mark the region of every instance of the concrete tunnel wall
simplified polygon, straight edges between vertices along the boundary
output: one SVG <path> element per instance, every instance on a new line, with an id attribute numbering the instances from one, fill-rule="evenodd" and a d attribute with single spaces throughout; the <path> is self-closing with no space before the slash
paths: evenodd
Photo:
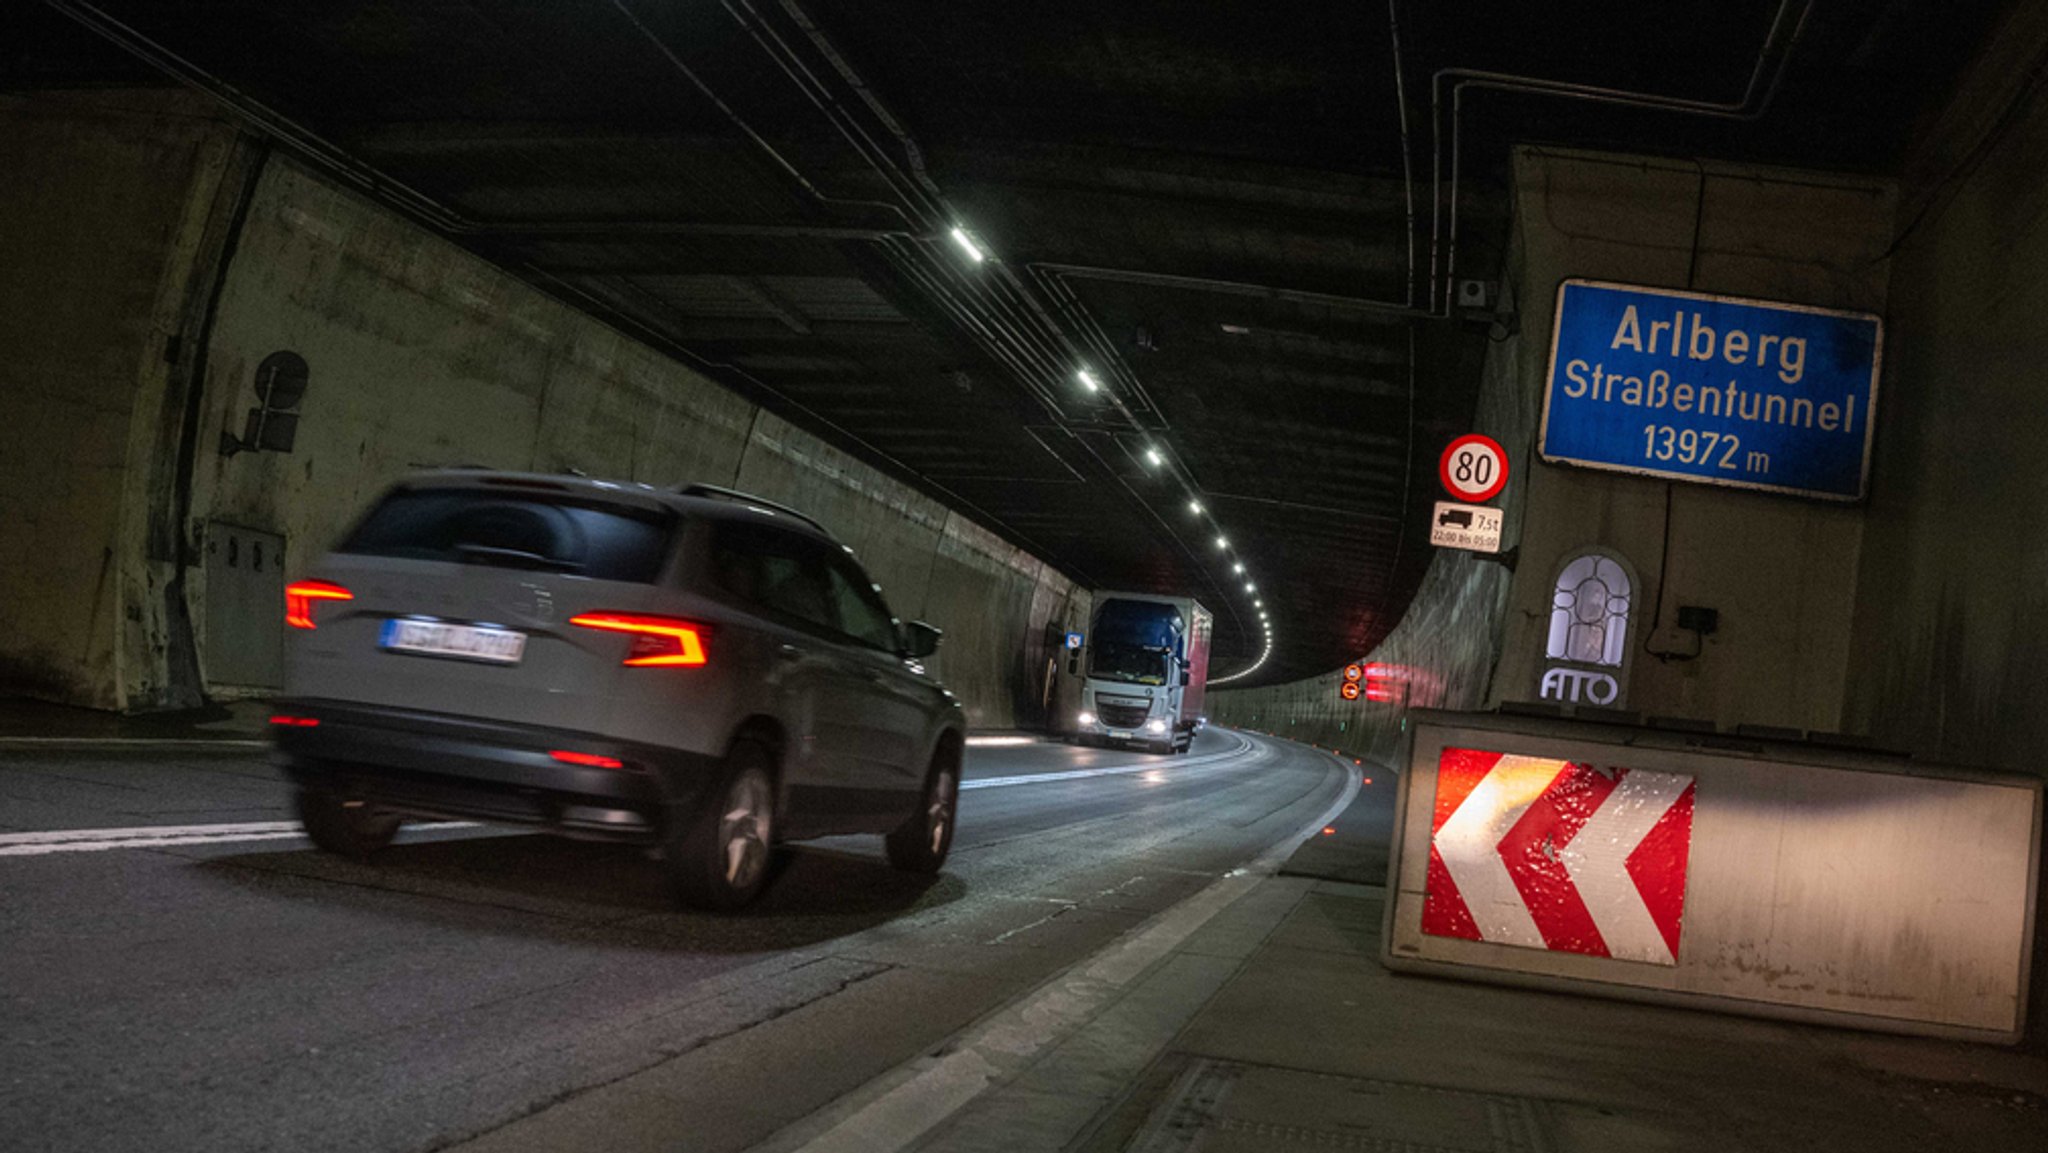
<path id="1" fill-rule="evenodd" d="M 1562 565 L 1592 548 L 1620 557 L 1634 576 L 1628 658 L 1613 673 L 1624 687 L 1623 707 L 1648 714 L 1829 731 L 1842 727 L 1852 589 L 1860 562 L 1861 510 L 1733 490 L 1547 465 L 1535 459 L 1554 303 L 1562 280 L 1582 277 L 1875 311 L 1883 307 L 1893 195 L 1885 184 L 1822 174 L 1526 148 L 1514 155 L 1514 229 L 1502 285 L 1517 331 L 1489 346 L 1475 429 L 1500 440 L 1510 457 L 1504 548 L 1515 550 L 1512 574 L 1497 560 L 1446 550 L 1438 555 L 1406 617 L 1378 650 L 1358 657 L 1389 667 L 1409 705 L 1472 709 L 1540 698 L 1554 582 Z M 1293 685 L 1218 694 L 1217 716 L 1381 759 L 1398 745 L 1401 704 L 1341 700 L 1334 671 Z M 1690 660 L 1669 655 L 1672 638 L 1657 633 L 1683 604 L 1717 608 L 1722 625 Z"/>
<path id="2" fill-rule="evenodd" d="M 0 429 L 0 605 L 0 681 L 46 696 L 105 708 L 162 693 L 167 682 L 165 592 L 176 578 L 173 487 L 183 405 L 198 351 L 190 339 L 225 240 L 241 157 L 234 137 L 196 97 L 97 93 L 0 98 L 0 330 L 0 394 L 8 401 Z"/>
<path id="3" fill-rule="evenodd" d="M 1504 286 L 1518 302 L 1520 335 L 1491 349 L 1478 429 L 1503 440 L 1517 474 L 1506 497 L 1509 543 L 1523 546 L 1510 595 L 1470 575 L 1473 559 L 1440 555 L 1407 617 L 1371 659 L 1420 666 L 1414 703 L 1473 709 L 1534 698 L 1547 592 L 1561 545 L 1602 544 L 1626 553 L 1667 610 L 1680 603 L 1720 607 L 1723 626 L 1695 661 L 1661 661 L 1633 641 L 1628 708 L 1644 713 L 1847 732 L 1936 761 L 2048 776 L 2039 750 L 2048 744 L 2048 539 L 2048 474 L 2033 466 L 2048 435 L 2048 184 L 2048 106 L 2026 93 L 2030 63 L 2048 41 L 2048 9 L 2019 5 L 1909 157 L 1900 191 L 1827 174 L 1749 173 L 1709 165 L 1700 202 L 1700 171 L 1664 160 L 1607 158 L 1594 163 L 1526 150 L 1516 158 L 1515 235 Z M 1851 508 L 1673 485 L 1670 563 L 1659 564 L 1662 482 L 1570 472 L 1531 460 L 1557 279 L 1585 275 L 1681 288 L 1696 205 L 1701 236 L 1696 289 L 1882 312 L 1886 326 L 1869 500 Z M 1339 701 L 1335 672 L 1290 685 L 1215 694 L 1217 717 L 1384 759 L 1399 747 L 1401 708 Z M 2048 1043 L 2048 926 L 2036 907 L 2028 1044 Z M 1500 399 L 1500 362 L 1512 359 L 1519 408 Z M 1489 648 L 1500 652 L 1489 679 L 1471 674 Z M 2048 875 L 2036 861 L 2035 893 L 2048 891 Z"/>
<path id="4" fill-rule="evenodd" d="M 807 510 L 854 548 L 898 613 L 947 630 L 936 667 L 978 728 L 1036 723 L 1045 687 L 1047 623 L 1063 631 L 1086 619 L 1087 595 L 1053 567 L 969 520 L 682 366 L 278 155 L 264 157 L 204 105 L 171 95 L 167 101 L 48 97 L 0 105 L 0 149 L 17 161 L 3 213 L 39 258 L 0 272 L 6 319 L 34 354 L 0 367 L 18 415 L 0 434 L 10 438 L 0 544 L 28 562 L 11 566 L 0 636 L 0 684 L 58 700 L 128 709 L 195 703 L 199 677 L 213 696 L 259 693 L 275 686 L 224 682 L 206 645 L 210 599 L 200 558 L 226 525 L 285 537 L 288 574 L 300 574 L 386 483 L 414 468 L 458 464 L 592 474 L 653 483 L 700 481 L 741 488 Z M 298 352 L 311 367 L 293 451 L 221 453 L 222 435 L 241 432 L 258 362 L 278 349 Z M 179 516 L 175 468 L 184 400 L 159 384 L 162 341 L 175 337 L 189 354 L 203 334 L 204 362 L 195 362 L 188 510 Z M 152 517 L 188 535 L 186 565 L 144 530 Z M 154 307 L 157 298 L 215 300 L 210 315 Z M 231 259 L 200 240 L 234 221 Z M 55 270 L 84 269 L 89 299 Z M 105 585 L 119 590 L 90 604 L 79 590 Z M 180 650 L 197 668 L 180 684 Z"/>

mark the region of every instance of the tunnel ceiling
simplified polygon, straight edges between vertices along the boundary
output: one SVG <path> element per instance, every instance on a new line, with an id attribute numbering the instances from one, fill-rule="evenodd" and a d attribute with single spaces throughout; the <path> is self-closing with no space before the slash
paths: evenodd
<path id="1" fill-rule="evenodd" d="M 1497 278 L 1507 229 L 1506 145 L 1520 141 L 1887 173 L 2000 12 L 1990 2 L 1811 4 L 1796 0 L 1214 4 L 1145 0 L 969 5 L 931 0 L 262 0 L 10 4 L 0 26 L 0 84 L 9 89 L 182 82 L 212 92 L 285 148 L 564 300 L 666 350 L 1029 548 L 1085 585 L 1194 593 L 1218 611 L 1217 672 L 1245 669 L 1262 651 L 1254 595 L 1273 615 L 1273 651 L 1243 685 L 1319 673 L 1367 651 L 1398 619 L 1429 559 L 1424 526 L 1439 448 L 1470 425 L 1490 318 L 1456 306 L 1453 280 Z M 1477 84 L 1479 70 L 1724 106 L 1725 115 L 1532 93 L 1525 84 Z M 949 233 L 957 225 L 989 258 L 977 265 Z"/>

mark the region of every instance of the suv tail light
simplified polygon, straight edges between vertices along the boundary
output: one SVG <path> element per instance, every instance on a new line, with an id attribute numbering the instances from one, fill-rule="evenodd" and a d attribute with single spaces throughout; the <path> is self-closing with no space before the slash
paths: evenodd
<path id="1" fill-rule="evenodd" d="M 286 588 L 286 623 L 292 627 L 310 630 L 316 628 L 313 618 L 313 602 L 323 600 L 344 601 L 353 600 L 353 594 L 345 587 L 325 581 L 308 580 L 289 583 Z"/>
<path id="2" fill-rule="evenodd" d="M 627 666 L 701 666 L 708 662 L 703 638 L 709 631 L 705 626 L 677 618 L 612 612 L 580 613 L 568 622 L 581 627 L 632 634 L 633 642 L 623 663 Z"/>

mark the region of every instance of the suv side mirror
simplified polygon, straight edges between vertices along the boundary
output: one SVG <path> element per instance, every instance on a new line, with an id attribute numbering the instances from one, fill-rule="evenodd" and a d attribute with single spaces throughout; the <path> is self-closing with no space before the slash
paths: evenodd
<path id="1" fill-rule="evenodd" d="M 922 621 L 911 621 L 902 625 L 902 632 L 905 655 L 911 658 L 921 658 L 929 656 L 938 648 L 942 634 L 941 630 Z"/>

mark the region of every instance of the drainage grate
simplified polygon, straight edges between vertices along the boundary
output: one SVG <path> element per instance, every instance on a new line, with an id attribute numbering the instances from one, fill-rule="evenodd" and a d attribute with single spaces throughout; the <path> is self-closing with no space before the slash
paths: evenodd
<path id="1" fill-rule="evenodd" d="M 1279 1153 L 1291 1148 L 1352 1151 L 1356 1153 L 1544 1153 L 1538 1103 L 1534 1099 L 1195 1058 L 1126 1149 L 1131 1153 Z"/>

